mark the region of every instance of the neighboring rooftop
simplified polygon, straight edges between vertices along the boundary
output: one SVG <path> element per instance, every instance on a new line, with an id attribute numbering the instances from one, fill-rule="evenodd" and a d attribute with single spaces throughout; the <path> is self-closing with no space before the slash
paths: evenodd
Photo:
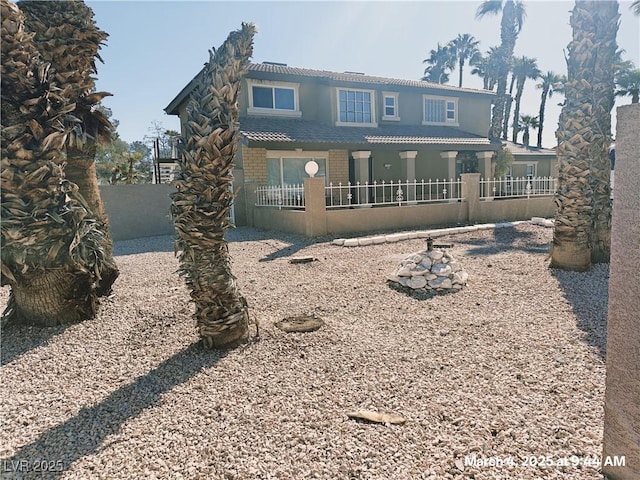
<path id="1" fill-rule="evenodd" d="M 512 153 L 521 155 L 525 154 L 532 155 L 556 156 L 556 151 L 552 149 L 543 148 L 539 148 L 535 146 L 526 146 L 523 144 L 516 143 L 509 141 L 503 140 L 502 142 L 508 150 Z"/>

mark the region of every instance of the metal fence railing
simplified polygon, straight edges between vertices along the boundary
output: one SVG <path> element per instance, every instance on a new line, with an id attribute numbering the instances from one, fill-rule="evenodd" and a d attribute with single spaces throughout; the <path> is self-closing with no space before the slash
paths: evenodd
<path id="1" fill-rule="evenodd" d="M 480 179 L 480 198 L 485 199 L 509 197 L 549 196 L 554 195 L 557 189 L 557 179 L 552 177 L 519 177 L 515 178 L 507 176 L 502 178 L 486 179 Z"/>
<path id="2" fill-rule="evenodd" d="M 258 187 L 256 191 L 256 206 L 268 206 L 281 208 L 298 209 L 304 209 L 305 205 L 304 189 L 303 185 L 270 185 Z"/>
<path id="3" fill-rule="evenodd" d="M 331 183 L 325 188 L 326 194 L 326 204 L 328 208 L 350 207 L 357 205 L 368 205 L 372 206 L 383 205 L 401 205 L 462 200 L 462 180 L 452 180 L 432 180 L 427 180 L 375 182 L 336 184 Z"/>

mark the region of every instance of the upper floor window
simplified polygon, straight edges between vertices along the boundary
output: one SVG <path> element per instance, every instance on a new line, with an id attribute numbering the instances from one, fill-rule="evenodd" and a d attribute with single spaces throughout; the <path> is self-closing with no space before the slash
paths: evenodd
<path id="1" fill-rule="evenodd" d="M 247 81 L 249 89 L 249 103 L 248 114 L 255 114 L 286 115 L 295 116 L 301 116 L 298 104 L 298 85 L 294 84 L 267 82 L 259 82 L 249 79 Z"/>
<path id="2" fill-rule="evenodd" d="M 424 102 L 424 111 L 423 124 L 443 124 L 458 125 L 458 98 L 445 97 L 423 96 Z"/>
<path id="3" fill-rule="evenodd" d="M 398 92 L 383 92 L 383 120 L 400 120 L 398 112 Z"/>
<path id="4" fill-rule="evenodd" d="M 353 124 L 360 125 L 375 126 L 375 115 L 374 92 L 369 90 L 338 89 L 338 125 L 345 124 Z"/>

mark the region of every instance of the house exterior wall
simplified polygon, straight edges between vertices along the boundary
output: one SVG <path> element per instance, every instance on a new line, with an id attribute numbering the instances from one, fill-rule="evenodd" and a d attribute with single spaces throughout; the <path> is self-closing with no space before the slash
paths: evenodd
<path id="1" fill-rule="evenodd" d="M 328 167 L 329 181 L 335 184 L 340 183 L 347 183 L 349 180 L 349 171 L 348 167 L 349 155 L 348 150 L 329 150 L 327 159 Z"/>
<path id="2" fill-rule="evenodd" d="M 266 166 L 267 150 L 263 148 L 250 148 L 243 145 L 242 147 L 242 159 L 245 178 L 245 182 L 250 183 L 267 183 L 267 171 Z"/>

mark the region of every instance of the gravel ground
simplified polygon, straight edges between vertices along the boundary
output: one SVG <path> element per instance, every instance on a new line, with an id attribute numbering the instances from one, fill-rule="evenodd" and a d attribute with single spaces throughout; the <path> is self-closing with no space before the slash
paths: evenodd
<path id="1" fill-rule="evenodd" d="M 595 461 L 601 456 L 605 368 L 604 355 L 608 266 L 599 266 L 585 274 L 550 271 L 546 251 L 553 235 L 551 229 L 526 224 L 439 238 L 438 242 L 455 243 L 451 250 L 471 276 L 469 286 L 457 293 L 422 299 L 388 287 L 385 277 L 405 255 L 425 248 L 422 240 L 353 248 L 331 246 L 327 237 L 316 243 L 302 237 L 240 228 L 229 233 L 234 272 L 260 326 L 260 338 L 229 352 L 206 352 L 198 341 L 186 288 L 177 274 L 170 236 L 123 242 L 115 247 L 121 274 L 111 298 L 104 300 L 96 319 L 71 326 L 50 328 L 9 327 L 2 332 L 2 386 L 0 452 L 3 478 L 126 479 L 468 479 L 602 479 Z M 314 333 L 284 333 L 273 326 L 274 321 L 297 314 L 315 314 L 327 323 Z M 399 414 L 408 420 L 402 425 L 366 423 L 348 418 L 346 412 L 360 409 Z M 319 260 L 306 264 L 290 264 L 287 257 L 310 254 Z M 9 291 L 1 290 L 0 307 L 4 307 Z"/>

